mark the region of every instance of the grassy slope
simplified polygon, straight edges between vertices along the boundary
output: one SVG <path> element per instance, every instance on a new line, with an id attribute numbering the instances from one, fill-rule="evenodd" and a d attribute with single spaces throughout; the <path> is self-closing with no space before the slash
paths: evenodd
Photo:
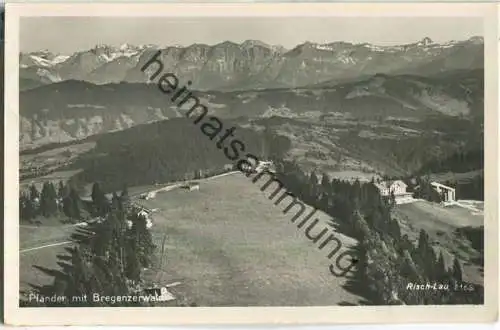
<path id="1" fill-rule="evenodd" d="M 469 241 L 456 235 L 454 231 L 458 228 L 466 226 L 478 226 L 483 225 L 483 216 L 473 215 L 469 210 L 458 207 L 444 207 L 425 201 L 419 201 L 414 203 L 401 205 L 397 206 L 393 216 L 399 220 L 403 234 L 407 234 L 412 241 L 417 242 L 419 232 L 422 228 L 428 233 L 436 250 L 443 250 L 444 256 L 448 267 L 450 267 L 452 262 L 452 256 L 457 255 L 462 262 L 464 271 L 465 279 L 475 283 L 482 284 L 484 280 L 479 269 L 472 261 L 479 257 L 479 252 L 473 249 Z"/>
<path id="2" fill-rule="evenodd" d="M 65 248 L 70 245 L 59 245 L 30 251 L 20 252 L 20 262 L 19 266 L 20 284 L 20 291 L 32 290 L 32 285 L 46 285 L 52 283 L 53 277 L 38 268 L 40 267 L 54 271 L 60 268 L 57 264 L 57 255 L 66 253 Z M 21 225 L 19 241 L 21 251 L 50 244 L 67 241 L 71 233 L 76 227 L 69 225 L 54 225 L 37 227 L 28 225 Z"/>
<path id="3" fill-rule="evenodd" d="M 345 278 L 335 278 L 328 270 L 330 262 L 326 256 L 334 246 L 320 251 L 290 221 L 293 211 L 285 215 L 266 198 L 266 193 L 259 192 L 259 184 L 253 184 L 239 173 L 200 184 L 200 191 L 189 192 L 180 189 L 158 195 L 155 199 L 141 202 L 148 207 L 161 209 L 154 217 L 154 235 L 159 246 L 166 234 L 166 251 L 163 263 L 163 270 L 158 272 L 168 274 L 160 280 L 166 283 L 179 281 L 183 284 L 175 288 L 201 306 L 219 306 L 286 305 L 291 306 L 310 305 L 333 305 L 345 302 L 356 304 L 360 299 L 344 290 Z M 339 235 L 344 244 L 344 249 L 355 244 L 354 239 Z M 319 217 L 324 221 L 329 218 L 323 214 Z M 318 225 L 314 232 L 318 232 L 323 228 Z"/>
<path id="4" fill-rule="evenodd" d="M 20 231 L 19 242 L 21 250 L 36 247 L 47 244 L 51 244 L 67 240 L 71 232 L 76 228 L 72 225 L 48 225 L 50 226 L 43 225 L 39 227 L 30 225 L 26 225 L 20 224 Z"/>

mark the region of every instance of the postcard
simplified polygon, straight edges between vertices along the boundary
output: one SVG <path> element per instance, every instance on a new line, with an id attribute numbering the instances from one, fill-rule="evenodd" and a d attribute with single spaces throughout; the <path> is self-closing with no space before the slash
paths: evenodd
<path id="1" fill-rule="evenodd" d="M 498 316 L 498 31 L 496 4 L 389 4 L 249 3 L 79 4 L 6 3 L 5 28 L 5 313 L 7 325 L 82 325 L 317 324 L 436 322 L 493 322 Z"/>

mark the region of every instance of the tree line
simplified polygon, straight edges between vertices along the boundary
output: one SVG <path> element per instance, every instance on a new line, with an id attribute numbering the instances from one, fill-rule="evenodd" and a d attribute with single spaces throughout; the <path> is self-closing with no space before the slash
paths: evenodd
<path id="1" fill-rule="evenodd" d="M 111 201 L 108 200 L 97 182 L 93 187 L 91 207 L 94 215 L 98 217 L 96 221 L 78 229 L 71 237 L 74 246 L 66 249 L 68 255 L 62 255 L 58 256 L 63 271 L 59 273 L 49 270 L 44 271 L 55 276 L 52 284 L 44 287 L 38 288 L 37 293 L 42 296 L 50 296 L 54 295 L 68 297 L 62 304 L 68 306 L 136 306 L 150 303 L 142 301 L 121 301 L 113 303 L 108 301 L 96 301 L 92 298 L 94 294 L 113 297 L 137 295 L 144 290 L 145 284 L 142 275 L 143 269 L 151 267 L 153 260 L 153 254 L 155 247 L 151 234 L 147 227 L 147 219 L 132 205 L 126 187 L 120 194 L 114 193 Z M 33 301 L 29 302 L 20 302 L 26 306 L 41 305 Z M 61 306 L 60 303 L 47 303 L 46 306 Z"/>
<path id="2" fill-rule="evenodd" d="M 77 220 L 81 219 L 84 209 L 82 202 L 75 188 L 60 180 L 57 190 L 53 182 L 44 182 L 40 192 L 37 188 L 35 184 L 31 184 L 25 191 L 21 191 L 19 201 L 20 217 L 21 221 L 35 222 L 39 222 L 41 217 L 45 218 L 64 215 L 71 219 Z"/>
<path id="3" fill-rule="evenodd" d="M 225 156 L 223 150 L 216 145 L 217 139 L 212 140 L 200 132 L 199 128 L 187 119 L 180 118 L 144 125 L 139 125 L 126 130 L 104 135 L 97 140 L 97 145 L 93 151 L 78 159 L 73 167 L 85 169 L 73 179 L 75 183 L 82 182 L 101 182 L 103 189 L 107 191 L 120 190 L 123 184 L 133 186 L 192 179 L 192 173 L 201 170 L 208 173 L 215 173 L 232 161 Z M 258 132 L 247 128 L 243 128 L 228 120 L 225 124 L 228 127 L 235 126 L 234 135 L 246 145 L 243 154 L 248 152 L 264 159 L 271 156 L 280 157 L 290 148 L 290 140 L 282 136 L 277 136 L 269 130 Z"/>
<path id="4" fill-rule="evenodd" d="M 375 305 L 400 304 L 481 304 L 483 300 L 483 286 L 473 284 L 474 292 L 462 292 L 453 290 L 454 283 L 464 283 L 462 266 L 456 255 L 453 260 L 452 265 L 448 267 L 445 263 L 443 252 L 433 249 L 428 233 L 424 230 L 420 231 L 417 244 L 413 243 L 407 235 L 402 233 L 399 222 L 391 217 L 392 204 L 389 198 L 382 197 L 373 182 L 362 183 L 358 181 L 350 182 L 330 178 L 325 173 L 320 179 L 315 172 L 305 174 L 295 162 L 283 161 L 277 165 L 277 176 L 290 192 L 312 206 L 332 216 L 340 231 L 359 240 L 355 250 L 359 258 L 353 280 L 360 293 L 370 299 L 366 302 Z M 407 290 L 408 283 L 447 283 L 451 286 L 448 291 L 416 290 Z"/>

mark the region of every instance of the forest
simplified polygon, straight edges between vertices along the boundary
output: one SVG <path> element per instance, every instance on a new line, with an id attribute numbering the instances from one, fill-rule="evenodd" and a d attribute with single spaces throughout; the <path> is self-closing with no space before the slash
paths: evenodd
<path id="1" fill-rule="evenodd" d="M 26 191 L 21 191 L 19 199 L 20 221 L 41 223 L 40 219 L 52 217 L 62 217 L 70 220 L 80 220 L 89 214 L 76 189 L 68 184 L 64 184 L 64 182 L 60 181 L 56 190 L 54 183 L 46 181 L 43 185 L 40 192 L 33 183 Z"/>
<path id="2" fill-rule="evenodd" d="M 139 125 L 127 130 L 104 135 L 97 141 L 96 148 L 90 153 L 84 155 L 68 168 L 81 168 L 85 170 L 71 180 L 77 186 L 82 183 L 91 182 L 100 182 L 105 191 L 114 191 L 120 189 L 124 185 L 133 186 L 193 179 L 196 172 L 217 173 L 228 164 L 234 165 L 216 145 L 217 140 L 212 140 L 201 132 L 199 128 L 187 119 L 181 118 L 145 125 Z M 268 157 L 280 158 L 287 152 L 291 144 L 288 138 L 276 135 L 270 130 L 256 131 L 235 126 L 237 127 L 234 134 L 245 146 L 245 153 L 251 153 L 263 160 Z M 231 121 L 225 124 L 230 127 Z"/>
<path id="3" fill-rule="evenodd" d="M 462 264 L 456 256 L 451 266 L 446 266 L 442 252 L 438 252 L 432 247 L 428 233 L 422 229 L 415 245 L 406 234 L 402 234 L 398 221 L 391 218 L 391 209 L 395 205 L 390 199 L 383 198 L 373 183 L 348 182 L 329 178 L 325 173 L 320 180 L 315 172 L 306 175 L 295 162 L 281 162 L 277 167 L 277 177 L 287 188 L 290 192 L 307 203 L 327 213 L 332 217 L 340 232 L 357 239 L 359 242 L 354 251 L 358 256 L 356 271 L 346 289 L 365 297 L 364 304 L 374 305 L 403 304 L 408 305 L 427 304 L 482 304 L 484 297 L 484 286 L 471 284 L 474 289 L 473 293 L 450 290 L 437 292 L 429 290 L 415 291 L 406 289 L 407 283 L 448 283 L 451 289 L 455 283 L 464 283 Z"/>
<path id="4" fill-rule="evenodd" d="M 20 305 L 26 307 L 55 306 L 101 307 L 112 306 L 136 306 L 152 304 L 152 302 L 136 301 L 123 301 L 118 304 L 104 301 L 95 301 L 91 298 L 95 292 L 103 296 L 127 296 L 142 295 L 147 286 L 142 275 L 142 270 L 153 262 L 153 253 L 156 247 L 153 242 L 151 234 L 147 227 L 147 219 L 130 202 L 126 187 L 119 196 L 116 192 L 110 202 L 97 183 L 93 185 L 92 202 L 87 204 L 87 211 L 98 220 L 76 230 L 71 237 L 72 247 L 65 249 L 66 253 L 57 257 L 61 270 L 57 271 L 34 265 L 38 269 L 54 278 L 52 284 L 44 286 L 34 287 L 35 294 L 45 297 L 56 295 L 60 297 L 66 297 L 65 301 L 53 302 L 40 302 L 36 300 L 21 300 Z M 41 197 L 38 212 L 47 215 L 43 200 L 52 201 L 52 188 L 45 188 L 50 192 Z M 73 297 L 87 297 L 83 299 L 73 300 Z M 56 204 L 51 201 L 52 207 Z M 76 205 L 80 203 L 75 200 Z"/>

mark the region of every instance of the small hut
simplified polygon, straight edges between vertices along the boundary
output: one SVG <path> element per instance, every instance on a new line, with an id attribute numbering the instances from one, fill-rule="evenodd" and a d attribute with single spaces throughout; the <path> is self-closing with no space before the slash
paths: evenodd
<path id="1" fill-rule="evenodd" d="M 182 186 L 184 187 L 181 187 L 190 191 L 200 190 L 199 189 L 199 183 L 197 182 L 189 182 Z"/>

